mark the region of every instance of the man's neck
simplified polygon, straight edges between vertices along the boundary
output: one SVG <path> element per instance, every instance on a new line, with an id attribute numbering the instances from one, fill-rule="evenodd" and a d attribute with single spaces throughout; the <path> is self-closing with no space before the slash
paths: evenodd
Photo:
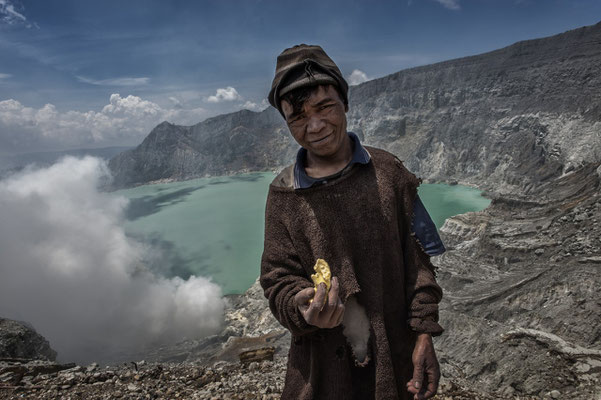
<path id="1" fill-rule="evenodd" d="M 344 143 L 340 151 L 331 157 L 321 157 L 310 152 L 307 152 L 306 157 L 305 171 L 309 177 L 320 178 L 332 175 L 342 170 L 345 166 L 349 164 L 352 159 L 353 154 L 352 147 L 352 141 L 348 135 L 345 134 Z"/>

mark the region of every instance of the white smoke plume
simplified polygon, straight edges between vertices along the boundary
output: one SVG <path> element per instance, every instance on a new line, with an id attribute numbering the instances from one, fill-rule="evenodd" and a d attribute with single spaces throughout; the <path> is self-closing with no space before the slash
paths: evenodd
<path id="1" fill-rule="evenodd" d="M 127 200 L 114 194 L 99 191 L 98 186 L 108 175 L 107 167 L 100 159 L 89 157 L 81 159 L 67 157 L 49 168 L 23 171 L 0 182 L 0 316 L 30 322 L 58 353 L 59 360 L 80 362 L 101 361 L 117 356 L 138 351 L 149 345 L 163 344 L 184 338 L 198 338 L 218 331 L 223 318 L 223 302 L 220 288 L 206 278 L 193 276 L 185 281 L 179 278 L 169 279 L 154 275 L 146 266 L 148 255 L 156 251 L 127 236 L 122 228 Z"/>

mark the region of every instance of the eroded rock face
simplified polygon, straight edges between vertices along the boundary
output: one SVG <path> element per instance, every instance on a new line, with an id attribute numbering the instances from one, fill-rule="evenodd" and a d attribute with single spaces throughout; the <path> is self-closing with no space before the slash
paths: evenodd
<path id="1" fill-rule="evenodd" d="M 540 187 L 532 201 L 504 198 L 495 200 L 489 208 L 481 212 L 464 214 L 447 220 L 440 232 L 450 251 L 434 260 L 439 269 L 439 281 L 445 290 L 440 313 L 445 332 L 436 342 L 444 377 L 480 384 L 503 396 L 523 395 L 548 396 L 554 391 L 571 398 L 592 398 L 601 391 L 601 324 L 601 304 L 598 293 L 601 282 L 601 212 L 600 179 L 593 164 L 569 173 Z"/>
<path id="2" fill-rule="evenodd" d="M 369 143 L 389 150 L 405 161 L 410 170 L 424 178 L 439 181 L 459 181 L 502 194 L 529 194 L 536 186 L 563 173 L 598 159 L 601 153 L 601 141 L 598 133 L 601 127 L 601 77 L 595 73 L 601 66 L 599 47 L 601 40 L 601 23 L 542 39 L 523 41 L 497 51 L 406 70 L 353 87 L 350 98 L 349 127 Z"/>
<path id="3" fill-rule="evenodd" d="M 31 327 L 21 322 L 0 318 L 0 358 L 30 359 L 35 360 L 46 360 L 55 361 L 57 354 L 50 346 L 48 341 L 40 335 Z"/>

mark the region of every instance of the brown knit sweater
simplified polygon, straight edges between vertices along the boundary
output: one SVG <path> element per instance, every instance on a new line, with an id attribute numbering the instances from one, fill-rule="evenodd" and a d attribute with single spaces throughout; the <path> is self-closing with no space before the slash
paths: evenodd
<path id="1" fill-rule="evenodd" d="M 265 227 L 265 245 L 262 260 L 260 281 L 274 315 L 292 334 L 283 399 L 352 399 L 351 379 L 346 342 L 340 326 L 332 329 L 320 329 L 306 323 L 294 303 L 294 297 L 298 291 L 311 286 L 310 274 L 317 258 L 324 258 L 340 282 L 340 297 L 344 301 L 353 294 L 365 308 L 371 325 L 371 351 L 376 373 L 374 399 L 407 399 L 411 396 L 406 390 L 406 382 L 412 378 L 411 356 L 415 341 L 415 331 L 439 334 L 443 331 L 438 324 L 438 304 L 443 293 L 436 283 L 432 263 L 411 232 L 413 205 L 419 180 L 404 168 L 400 160 L 386 151 L 368 147 L 373 161 L 366 165 L 358 165 L 336 180 L 320 186 L 299 190 L 271 185 L 267 201 Z"/>

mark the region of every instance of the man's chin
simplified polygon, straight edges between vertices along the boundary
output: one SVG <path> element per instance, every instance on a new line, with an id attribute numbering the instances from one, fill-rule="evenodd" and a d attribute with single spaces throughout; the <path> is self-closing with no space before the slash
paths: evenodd
<path id="1" fill-rule="evenodd" d="M 308 149 L 308 153 L 309 151 L 313 156 L 321 158 L 330 158 L 334 156 L 336 152 L 328 149 Z"/>

